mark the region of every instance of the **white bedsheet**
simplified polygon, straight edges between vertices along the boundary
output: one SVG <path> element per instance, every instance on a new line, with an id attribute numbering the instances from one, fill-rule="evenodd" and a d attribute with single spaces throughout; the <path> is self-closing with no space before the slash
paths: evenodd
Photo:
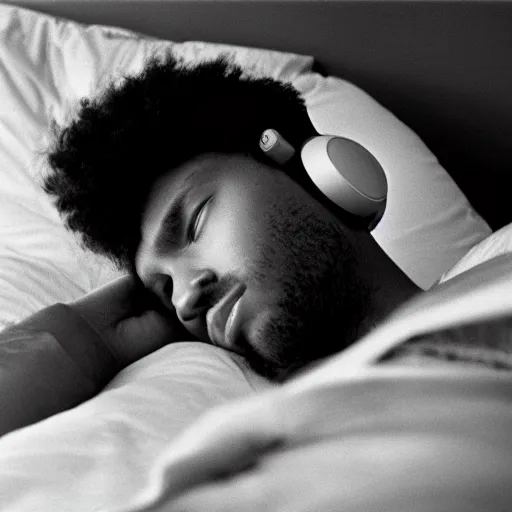
<path id="1" fill-rule="evenodd" d="M 471 249 L 449 270 L 440 277 L 440 282 L 444 282 L 461 273 L 473 267 L 478 264 L 489 260 L 495 257 L 512 252 L 512 223 L 504 226 L 489 236 Z"/>

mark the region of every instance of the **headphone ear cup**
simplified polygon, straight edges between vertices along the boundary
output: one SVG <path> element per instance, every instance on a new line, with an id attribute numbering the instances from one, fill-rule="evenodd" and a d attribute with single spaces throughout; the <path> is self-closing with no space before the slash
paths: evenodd
<path id="1" fill-rule="evenodd" d="M 322 135 L 308 139 L 301 149 L 301 156 L 304 167 L 310 178 L 320 191 L 338 206 L 351 213 L 361 217 L 367 217 L 382 212 L 387 196 L 387 180 L 384 170 L 374 156 L 361 145 L 351 139 L 327 135 Z"/>

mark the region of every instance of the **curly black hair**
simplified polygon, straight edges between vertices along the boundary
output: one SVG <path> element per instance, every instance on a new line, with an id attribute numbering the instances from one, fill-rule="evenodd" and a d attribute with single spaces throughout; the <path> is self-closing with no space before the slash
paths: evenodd
<path id="1" fill-rule="evenodd" d="M 113 81 L 96 98 L 82 99 L 72 121 L 65 128 L 53 124 L 52 138 L 44 156 L 49 172 L 44 178 L 43 189 L 51 196 L 68 229 L 80 235 L 84 246 L 111 259 L 121 269 L 133 269 L 134 258 L 141 238 L 140 226 L 143 208 L 151 187 L 158 177 L 189 160 L 206 152 L 244 153 L 260 160 L 265 159 L 258 145 L 260 135 L 267 128 L 276 128 L 294 147 L 299 147 L 307 138 L 316 135 L 302 98 L 292 85 L 265 77 L 251 76 L 223 55 L 213 60 L 191 65 L 170 53 L 163 57 L 151 56 L 140 74 Z"/>

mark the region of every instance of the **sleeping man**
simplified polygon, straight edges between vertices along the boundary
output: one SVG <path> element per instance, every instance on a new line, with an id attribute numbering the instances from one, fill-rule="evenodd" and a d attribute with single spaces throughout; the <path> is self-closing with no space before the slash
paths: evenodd
<path id="1" fill-rule="evenodd" d="M 85 246 L 114 260 L 128 274 L 70 304 L 53 305 L 1 332 L 1 434 L 40 420 L 92 397 L 123 367 L 173 341 L 192 340 L 210 343 L 244 355 L 254 370 L 272 380 L 283 381 L 299 369 L 342 350 L 372 330 L 402 304 L 421 291 L 382 250 L 370 235 L 368 223 L 342 210 L 316 190 L 297 157 L 282 166 L 264 155 L 258 145 L 262 131 L 273 127 L 296 148 L 315 133 L 302 99 L 291 86 L 266 78 L 251 77 L 223 59 L 190 67 L 170 56 L 163 60 L 152 60 L 141 74 L 110 87 L 95 99 L 83 100 L 75 119 L 57 132 L 47 156 L 50 170 L 43 183 L 69 228 L 82 236 Z"/>
<path id="2" fill-rule="evenodd" d="M 285 372 L 344 348 L 371 328 L 397 306 L 419 290 L 388 257 L 370 235 L 365 222 L 341 210 L 315 188 L 297 157 L 283 167 L 267 157 L 259 147 L 260 135 L 268 128 L 274 128 L 296 147 L 315 133 L 302 99 L 292 87 L 269 79 L 243 79 L 241 70 L 221 60 L 189 69 L 172 60 L 163 63 L 155 61 L 140 76 L 126 80 L 123 86 L 108 91 L 99 99 L 85 102 L 76 119 L 58 135 L 48 156 L 52 171 L 44 183 L 70 228 L 82 235 L 86 244 L 134 272 L 165 308 L 176 316 L 193 338 L 244 354 L 254 367 L 271 378 L 279 378 Z"/>

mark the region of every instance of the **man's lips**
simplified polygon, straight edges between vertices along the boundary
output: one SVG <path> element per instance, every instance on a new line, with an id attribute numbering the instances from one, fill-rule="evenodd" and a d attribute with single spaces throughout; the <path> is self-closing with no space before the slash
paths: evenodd
<path id="1" fill-rule="evenodd" d="M 234 324 L 237 310 L 234 306 L 239 304 L 239 300 L 247 288 L 244 284 L 238 283 L 230 289 L 228 293 L 212 308 L 207 313 L 206 318 L 208 335 L 213 345 L 222 346 L 229 349 L 233 349 L 233 336 L 229 336 L 229 331 Z"/>

